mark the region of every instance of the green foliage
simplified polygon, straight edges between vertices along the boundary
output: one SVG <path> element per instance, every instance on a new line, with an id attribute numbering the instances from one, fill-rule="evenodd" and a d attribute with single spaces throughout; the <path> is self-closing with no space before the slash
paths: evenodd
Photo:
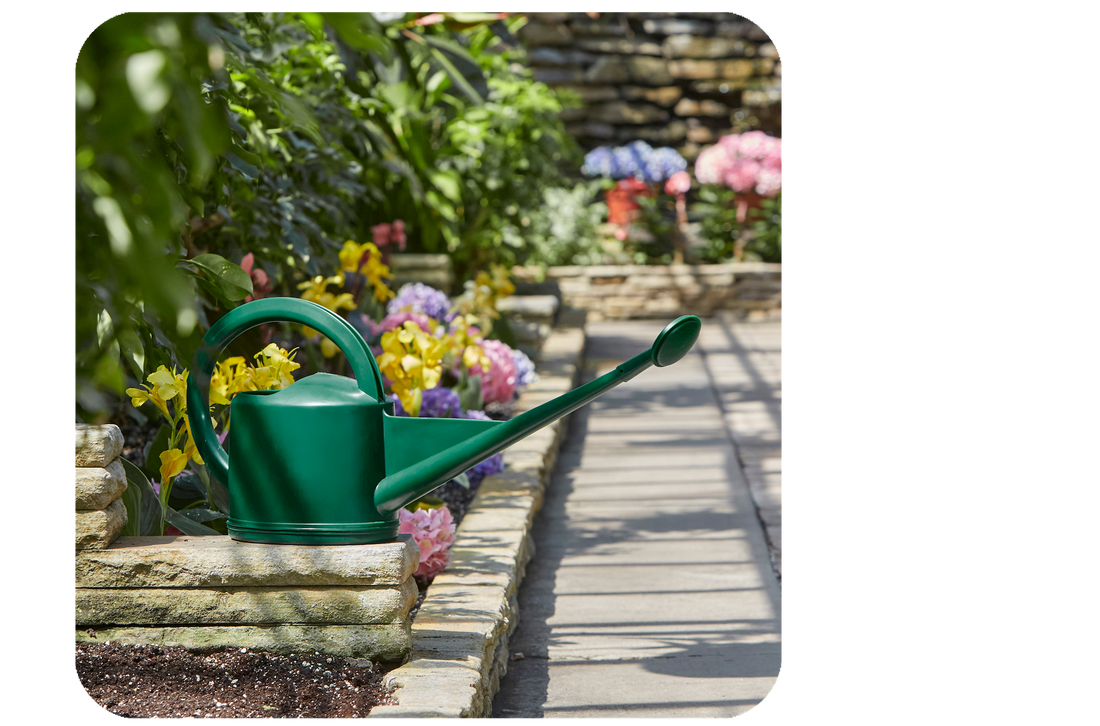
<path id="1" fill-rule="evenodd" d="M 603 201 L 597 201 L 602 185 L 601 180 L 579 182 L 571 187 L 553 186 L 543 189 L 541 201 L 526 216 L 530 223 L 522 227 L 506 226 L 504 231 L 506 242 L 513 245 L 526 243 L 526 264 L 542 266 L 581 264 L 601 264 L 606 256 L 597 232 L 598 225 L 606 218 L 607 208 Z"/>
<path id="2" fill-rule="evenodd" d="M 707 245 L 698 251 L 699 256 L 706 262 L 729 262 L 733 257 L 735 248 L 741 233 L 741 225 L 737 219 L 734 190 L 722 185 L 707 184 L 701 187 L 698 192 L 698 201 L 691 207 L 691 217 L 701 217 L 701 234 Z"/>
<path id="3" fill-rule="evenodd" d="M 176 356 L 189 357 L 198 341 L 205 310 L 196 302 L 195 283 L 174 267 L 185 251 L 180 232 L 187 220 L 187 199 L 192 198 L 191 183 L 204 184 L 212 177 L 217 156 L 228 148 L 229 136 L 221 109 L 203 99 L 201 81 L 215 73 L 209 64 L 209 46 L 219 29 L 204 16 L 134 14 L 119 15 L 100 26 L 88 39 L 77 61 L 76 164 L 77 168 L 76 329 L 78 411 L 101 416 L 110 403 L 102 392 L 121 394 L 127 374 L 139 378 L 159 364 L 173 365 Z M 188 179 L 182 179 L 166 161 L 170 156 L 178 167 L 189 169 Z"/>
<path id="4" fill-rule="evenodd" d="M 776 197 L 762 199 L 760 209 L 749 209 L 745 224 L 737 220 L 737 193 L 727 187 L 719 185 L 703 185 L 698 192 L 698 200 L 691 208 L 691 217 L 700 219 L 702 235 L 708 245 L 698 252 L 703 260 L 709 262 L 725 262 L 735 258 L 739 250 L 743 260 L 755 260 L 769 262 L 781 262 L 781 191 Z"/>
<path id="5" fill-rule="evenodd" d="M 632 229 L 629 247 L 635 264 L 669 264 L 673 261 L 674 247 L 674 235 L 677 234 L 676 226 L 675 196 L 660 193 L 653 197 L 638 196 L 634 198 L 641 208 L 639 212 L 639 226 L 645 231 L 641 235 Z"/>
<path id="6" fill-rule="evenodd" d="M 83 420 L 106 420 L 126 387 L 160 366 L 187 368 L 206 327 L 252 292 L 251 279 L 237 264 L 249 252 L 274 284 L 273 294 L 297 295 L 297 282 L 338 267 L 337 253 L 344 240 L 369 241 L 371 225 L 405 219 L 411 251 L 450 251 L 461 274 L 503 263 L 564 257 L 574 240 L 545 220 L 533 245 L 526 232 L 544 211 L 547 188 L 571 188 L 565 173 L 577 167 L 579 154 L 556 115 L 562 106 L 552 90 L 532 78 L 512 33 L 524 18 L 501 21 L 491 14 L 450 14 L 445 23 L 413 27 L 411 14 L 381 24 L 369 13 L 245 14 L 241 15 L 129 13 L 102 24 L 88 39 L 77 62 L 77 287 L 76 294 L 77 416 Z"/>
<path id="7" fill-rule="evenodd" d="M 760 209 L 750 210 L 748 216 L 752 221 L 751 226 L 753 233 L 753 238 L 746 247 L 746 259 L 750 254 L 765 262 L 781 262 L 781 191 L 774 198 L 762 200 Z"/>

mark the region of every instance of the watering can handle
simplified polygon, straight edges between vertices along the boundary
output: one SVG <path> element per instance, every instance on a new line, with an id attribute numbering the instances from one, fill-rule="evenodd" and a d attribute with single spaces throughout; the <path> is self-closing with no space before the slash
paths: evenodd
<path id="1" fill-rule="evenodd" d="M 207 466 L 219 481 L 228 484 L 229 459 L 214 432 L 209 413 L 208 395 L 211 377 L 219 356 L 229 344 L 242 333 L 263 323 L 292 322 L 315 328 L 331 340 L 343 351 L 351 366 L 360 390 L 381 402 L 385 401 L 382 376 L 372 353 L 360 334 L 344 318 L 316 303 L 296 298 L 277 297 L 252 301 L 232 310 L 216 322 L 205 335 L 193 363 L 187 385 L 187 413 L 194 442 Z"/>

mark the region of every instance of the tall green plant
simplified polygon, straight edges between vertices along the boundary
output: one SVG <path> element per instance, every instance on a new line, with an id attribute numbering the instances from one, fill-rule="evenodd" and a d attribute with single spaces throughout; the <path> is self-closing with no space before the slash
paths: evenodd
<path id="1" fill-rule="evenodd" d="M 199 278 L 209 285 L 213 296 L 226 304 L 251 292 L 250 282 L 217 259 L 207 258 L 208 265 L 182 263 L 186 249 L 181 231 L 188 224 L 191 189 L 208 181 L 215 170 L 217 157 L 230 147 L 224 108 L 203 98 L 202 82 L 222 72 L 215 61 L 220 28 L 207 16 L 128 14 L 108 20 L 89 37 L 78 57 L 76 87 L 76 226 L 76 292 L 77 410 L 88 418 L 102 418 L 111 403 L 104 393 L 122 394 L 126 372 L 138 379 L 161 363 L 171 365 L 194 349 L 205 316 L 195 294 Z"/>

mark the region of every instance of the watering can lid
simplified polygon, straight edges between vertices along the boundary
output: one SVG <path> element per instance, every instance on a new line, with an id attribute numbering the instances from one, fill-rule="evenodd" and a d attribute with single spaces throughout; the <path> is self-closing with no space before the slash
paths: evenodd
<path id="1" fill-rule="evenodd" d="M 331 405 L 360 405 L 378 402 L 374 398 L 360 389 L 355 379 L 321 372 L 309 375 L 284 389 L 276 391 L 266 391 L 242 392 L 237 395 L 259 394 L 263 397 L 261 401 L 256 401 L 257 405 L 308 406 Z"/>

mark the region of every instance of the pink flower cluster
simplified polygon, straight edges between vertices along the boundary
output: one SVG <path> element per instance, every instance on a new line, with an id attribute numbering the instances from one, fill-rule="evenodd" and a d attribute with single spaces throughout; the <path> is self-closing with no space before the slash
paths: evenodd
<path id="1" fill-rule="evenodd" d="M 399 533 L 410 534 L 420 549 L 419 565 L 414 575 L 421 578 L 432 578 L 449 564 L 450 558 L 449 550 L 455 538 L 456 529 L 453 518 L 447 505 L 432 509 L 419 509 L 411 512 L 403 508 L 399 510 Z"/>
<path id="2" fill-rule="evenodd" d="M 400 250 L 404 251 L 406 246 L 405 224 L 402 220 L 398 219 L 391 223 L 382 223 L 371 227 L 373 242 L 378 248 L 383 248 L 391 244 L 397 244 Z"/>
<path id="3" fill-rule="evenodd" d="M 374 335 L 378 335 L 382 333 L 391 331 L 401 326 L 407 321 L 411 321 L 417 324 L 425 333 L 433 334 L 435 327 L 429 317 L 423 313 L 408 311 L 400 311 L 386 315 L 378 324 L 363 314 L 362 318 L 364 322 Z"/>
<path id="4" fill-rule="evenodd" d="M 483 371 L 479 365 L 474 367 L 471 372 L 480 376 L 482 397 L 486 403 L 493 402 L 503 403 L 508 401 L 512 398 L 516 385 L 516 371 L 512 349 L 504 343 L 498 340 L 484 340 L 480 344 L 490 362 L 490 367 L 488 371 Z"/>
<path id="5" fill-rule="evenodd" d="M 674 174 L 666 181 L 665 188 L 666 193 L 673 195 L 685 193 L 690 190 L 691 184 L 691 179 L 689 174 L 685 171 L 679 171 Z"/>
<path id="6" fill-rule="evenodd" d="M 781 139 L 770 136 L 761 131 L 752 131 L 742 134 L 728 135 L 721 138 L 718 143 L 702 152 L 696 161 L 695 174 L 700 183 L 724 184 L 739 192 L 753 191 L 764 196 L 774 196 L 781 188 Z"/>

